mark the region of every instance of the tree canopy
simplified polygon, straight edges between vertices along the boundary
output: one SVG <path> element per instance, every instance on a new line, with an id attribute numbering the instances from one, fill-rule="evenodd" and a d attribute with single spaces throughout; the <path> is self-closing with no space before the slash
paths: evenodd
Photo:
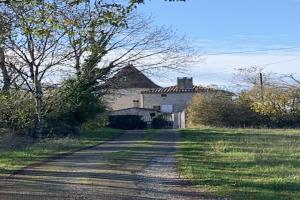
<path id="1" fill-rule="evenodd" d="M 30 100 L 34 101 L 36 119 L 34 120 L 36 133 L 40 135 L 47 124 L 47 115 L 54 110 L 54 106 L 48 106 L 47 101 L 50 97 L 54 88 L 60 92 L 60 104 L 55 108 L 62 108 L 64 104 L 70 110 L 55 110 L 59 114 L 65 113 L 77 115 L 77 122 L 82 123 L 87 117 L 85 112 L 76 112 L 85 109 L 83 105 L 93 102 L 94 110 L 103 110 L 98 100 L 107 88 L 100 87 L 107 79 L 119 70 L 130 64 L 147 69 L 158 69 L 162 68 L 175 69 L 183 63 L 186 65 L 191 56 L 187 41 L 183 38 L 179 38 L 172 30 L 161 27 L 152 27 L 151 21 L 135 14 L 136 5 L 143 1 L 135 1 L 119 2 L 112 0 L 93 0 L 87 1 L 77 0 L 73 1 L 55 0 L 30 0 L 21 2 L 12 0 L 5 4 L 0 4 L 0 15 L 8 19 L 9 25 L 9 32 L 3 38 L 1 52 L 1 68 L 3 83 L 9 82 L 8 86 L 13 86 L 13 89 L 24 90 L 31 94 Z M 76 96 L 84 90 L 90 94 L 85 93 L 87 98 L 80 98 Z M 12 76 L 6 76 L 8 71 L 13 72 Z M 64 89 L 72 87 L 66 94 Z M 0 23 L 5 24 L 2 17 Z M 88 110 L 93 110 L 92 105 Z M 67 77 L 68 81 L 63 81 Z"/>

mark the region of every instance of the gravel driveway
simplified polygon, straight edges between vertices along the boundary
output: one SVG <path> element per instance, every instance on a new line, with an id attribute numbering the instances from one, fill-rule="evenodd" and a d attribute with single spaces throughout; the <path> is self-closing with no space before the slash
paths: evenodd
<path id="1" fill-rule="evenodd" d="M 174 130 L 160 130 L 154 137 L 153 142 L 149 143 L 145 142 L 146 133 L 143 131 L 128 131 L 117 139 L 87 150 L 80 151 L 66 157 L 41 164 L 31 168 L 28 168 L 9 178 L 0 178 L 0 199 L 7 200 L 15 199 L 26 200 L 44 200 L 61 199 L 65 200 L 103 199 L 107 200 L 118 199 L 126 199 L 130 200 L 139 199 L 166 199 L 170 200 L 185 199 L 221 199 L 208 194 L 201 193 L 191 186 L 191 183 L 180 176 L 176 170 L 176 163 L 175 156 L 176 148 L 179 142 L 179 133 Z"/>

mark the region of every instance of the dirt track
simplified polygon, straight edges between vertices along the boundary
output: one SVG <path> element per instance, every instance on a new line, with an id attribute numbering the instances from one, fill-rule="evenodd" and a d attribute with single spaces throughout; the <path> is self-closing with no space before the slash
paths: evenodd
<path id="1" fill-rule="evenodd" d="M 66 199 L 72 200 L 97 199 L 103 199 L 107 200 L 116 199 L 126 199 L 130 200 L 139 199 L 166 199 L 170 200 L 181 199 L 217 199 L 216 197 L 198 192 L 192 187 L 190 182 L 181 178 L 176 169 L 176 165 L 175 154 L 177 145 L 179 142 L 179 135 L 176 131 L 168 130 L 157 133 L 152 143 L 145 145 L 145 133 L 142 131 L 130 131 L 113 141 L 108 142 L 90 149 L 77 152 L 69 156 L 39 165 L 35 167 L 29 168 L 9 178 L 0 178 L 0 199 L 6 200 L 17 199 L 23 200 Z"/>

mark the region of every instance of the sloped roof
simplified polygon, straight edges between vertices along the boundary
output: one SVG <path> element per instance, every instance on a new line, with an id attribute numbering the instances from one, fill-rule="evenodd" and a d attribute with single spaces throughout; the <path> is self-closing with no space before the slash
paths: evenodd
<path id="1" fill-rule="evenodd" d="M 137 88 L 159 88 L 161 87 L 157 85 L 146 76 L 139 70 L 131 65 L 127 66 L 122 69 L 110 79 L 108 80 L 106 84 L 110 86 L 111 88 L 118 89 Z"/>
<path id="2" fill-rule="evenodd" d="M 173 86 L 169 87 L 161 88 L 146 90 L 147 91 L 142 91 L 143 94 L 161 93 L 196 93 L 213 92 L 224 92 L 229 94 L 230 92 L 222 90 L 219 90 L 212 88 L 200 86 L 193 86 L 193 89 L 180 89 L 176 86 Z"/>

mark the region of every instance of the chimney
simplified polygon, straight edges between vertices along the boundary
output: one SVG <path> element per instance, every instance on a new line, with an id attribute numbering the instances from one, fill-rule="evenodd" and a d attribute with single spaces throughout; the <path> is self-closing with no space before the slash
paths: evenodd
<path id="1" fill-rule="evenodd" d="M 140 107 L 139 100 L 133 100 L 133 107 L 135 108 L 139 108 Z"/>
<path id="2" fill-rule="evenodd" d="M 177 88 L 180 89 L 193 89 L 193 78 L 183 77 L 178 77 L 177 80 Z"/>

